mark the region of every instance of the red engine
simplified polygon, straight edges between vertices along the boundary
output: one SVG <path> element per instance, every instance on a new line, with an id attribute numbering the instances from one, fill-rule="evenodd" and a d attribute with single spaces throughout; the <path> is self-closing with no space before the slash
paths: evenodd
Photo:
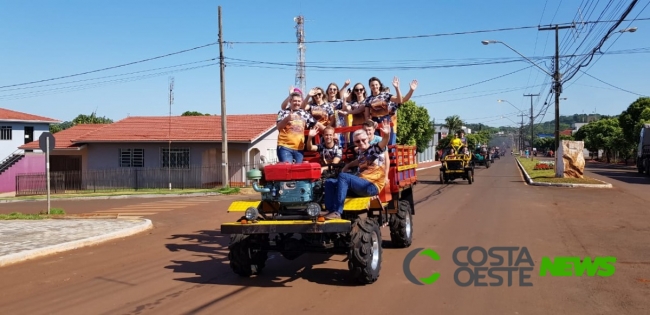
<path id="1" fill-rule="evenodd" d="M 321 177 L 321 165 L 317 163 L 304 162 L 299 164 L 293 164 L 287 162 L 283 163 L 279 163 L 272 165 L 268 165 L 264 167 L 264 181 L 281 181 L 304 180 L 319 180 Z"/>

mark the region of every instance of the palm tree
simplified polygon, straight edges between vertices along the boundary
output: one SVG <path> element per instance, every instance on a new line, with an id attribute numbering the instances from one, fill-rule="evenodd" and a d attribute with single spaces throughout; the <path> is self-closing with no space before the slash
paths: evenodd
<path id="1" fill-rule="evenodd" d="M 461 130 L 463 125 L 463 122 L 458 115 L 455 115 L 445 118 L 445 123 L 443 126 L 447 128 L 449 130 L 449 134 L 451 135 L 456 133 L 456 131 Z"/>

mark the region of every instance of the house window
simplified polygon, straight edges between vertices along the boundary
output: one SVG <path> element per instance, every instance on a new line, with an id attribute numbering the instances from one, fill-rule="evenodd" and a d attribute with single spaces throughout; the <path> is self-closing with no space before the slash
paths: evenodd
<path id="1" fill-rule="evenodd" d="M 120 167 L 144 167 L 144 149 L 120 149 L 119 163 Z"/>
<path id="2" fill-rule="evenodd" d="M 1 126 L 0 129 L 0 140 L 12 140 L 12 126 Z"/>
<path id="3" fill-rule="evenodd" d="M 190 148 L 171 148 L 171 150 L 168 148 L 161 148 L 161 166 L 164 168 L 190 168 Z"/>

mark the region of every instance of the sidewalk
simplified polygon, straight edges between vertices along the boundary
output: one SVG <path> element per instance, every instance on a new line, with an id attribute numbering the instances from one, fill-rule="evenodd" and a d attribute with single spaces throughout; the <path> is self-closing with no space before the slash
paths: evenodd
<path id="1" fill-rule="evenodd" d="M 154 227 L 149 219 L 46 219 L 44 220 L 0 220 L 0 267 L 64 251 L 97 244 L 111 240 L 136 234 Z"/>

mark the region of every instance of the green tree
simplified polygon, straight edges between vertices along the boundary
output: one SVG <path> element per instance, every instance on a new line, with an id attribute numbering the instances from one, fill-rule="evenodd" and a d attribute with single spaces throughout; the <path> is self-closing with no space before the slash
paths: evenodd
<path id="1" fill-rule="evenodd" d="M 421 106 L 417 106 L 415 102 L 409 100 L 400 106 L 399 110 L 397 112 L 397 143 L 405 145 L 417 145 L 417 152 L 423 152 L 429 145 L 434 133 L 434 128 L 427 109 Z"/>
<path id="2" fill-rule="evenodd" d="M 84 124 L 108 124 L 113 123 L 113 120 L 109 119 L 104 116 L 100 117 L 97 116 L 95 112 L 94 112 L 90 115 L 81 114 L 72 120 L 73 125 Z"/>
<path id="3" fill-rule="evenodd" d="M 210 116 L 210 114 L 208 113 L 204 114 L 196 111 L 186 111 L 180 115 L 183 116 Z"/>
<path id="4" fill-rule="evenodd" d="M 49 127 L 51 133 L 56 133 L 63 130 L 67 129 L 73 126 L 73 123 L 70 121 L 67 121 L 57 124 L 50 125 L 50 129 Z"/>
<path id="5" fill-rule="evenodd" d="M 625 150 L 628 146 L 623 130 L 619 124 L 619 120 L 616 118 L 607 118 L 594 121 L 589 123 L 576 132 L 575 137 L 578 141 L 585 141 L 585 147 L 591 151 L 596 151 L 600 149 L 604 149 L 607 161 L 608 164 L 614 152 L 620 152 Z"/>
<path id="6" fill-rule="evenodd" d="M 629 105 L 627 109 L 621 113 L 618 118 L 620 126 L 629 145 L 633 146 L 637 145 L 640 139 L 640 129 L 639 125 L 642 119 L 650 119 L 650 112 L 646 111 L 646 110 L 650 109 L 650 97 L 641 97 Z"/>

